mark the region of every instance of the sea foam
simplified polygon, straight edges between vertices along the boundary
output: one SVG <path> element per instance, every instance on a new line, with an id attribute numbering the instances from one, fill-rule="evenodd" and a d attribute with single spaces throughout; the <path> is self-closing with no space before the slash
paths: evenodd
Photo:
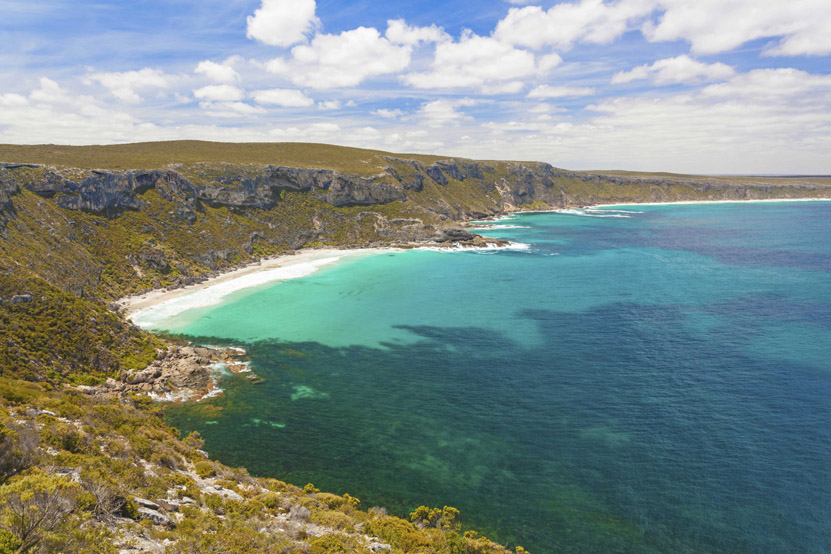
<path id="1" fill-rule="evenodd" d="M 605 218 L 631 218 L 631 215 L 627 215 L 622 213 L 609 213 L 611 210 L 596 210 L 588 208 L 583 209 L 566 209 L 552 210 L 557 213 L 580 216 L 584 217 Z"/>
<path id="2" fill-rule="evenodd" d="M 506 250 L 514 250 L 521 251 L 530 250 L 531 244 L 512 242 L 505 246 L 501 246 L 496 243 L 489 243 L 485 246 L 471 247 L 456 243 L 452 246 L 425 246 L 416 248 L 416 250 L 439 252 L 492 252 Z"/>

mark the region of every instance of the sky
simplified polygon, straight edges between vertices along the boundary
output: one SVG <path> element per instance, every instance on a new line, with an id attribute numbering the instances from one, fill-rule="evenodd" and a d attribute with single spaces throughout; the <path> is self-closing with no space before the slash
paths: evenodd
<path id="1" fill-rule="evenodd" d="M 108 144 L 157 140 L 194 139 L 221 141 L 320 142 L 384 150 L 489 159 L 537 160 L 568 169 L 620 169 L 708 174 L 831 174 L 831 0 L 478 0 L 411 1 L 275 0 L 0 0 L 0 143 Z"/>

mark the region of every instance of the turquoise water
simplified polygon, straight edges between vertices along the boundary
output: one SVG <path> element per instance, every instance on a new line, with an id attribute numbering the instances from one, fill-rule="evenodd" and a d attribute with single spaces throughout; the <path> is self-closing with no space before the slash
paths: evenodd
<path id="1" fill-rule="evenodd" d="M 160 326 L 207 342 L 246 346 L 263 385 L 225 379 L 226 396 L 168 411 L 170 423 L 184 431 L 199 430 L 213 457 L 251 472 L 358 496 L 364 507 L 381 505 L 400 515 L 420 504 L 458 506 L 464 522 L 497 539 L 535 552 L 747 552 L 818 553 L 831 551 L 831 202 L 621 207 L 579 214 L 526 214 L 502 221 L 485 233 L 530 245 L 526 250 L 467 252 L 406 251 L 369 257 L 323 269 L 311 276 L 249 291 L 220 306 L 192 312 Z"/>

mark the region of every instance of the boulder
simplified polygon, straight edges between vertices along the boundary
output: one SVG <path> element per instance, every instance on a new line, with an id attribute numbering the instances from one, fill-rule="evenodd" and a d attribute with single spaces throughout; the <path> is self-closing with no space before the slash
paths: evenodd
<path id="1" fill-rule="evenodd" d="M 143 507 L 139 507 L 138 511 L 140 519 L 145 519 L 150 521 L 156 525 L 171 525 L 171 519 L 167 515 L 163 514 L 159 511 L 148 508 Z"/>

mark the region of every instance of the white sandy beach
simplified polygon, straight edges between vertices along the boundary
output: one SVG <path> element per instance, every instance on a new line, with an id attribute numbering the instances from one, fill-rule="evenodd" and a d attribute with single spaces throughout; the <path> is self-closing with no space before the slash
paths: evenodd
<path id="1" fill-rule="evenodd" d="M 177 289 L 162 289 L 120 299 L 117 303 L 126 310 L 128 319 L 141 326 L 150 326 L 154 323 L 188 310 L 220 304 L 225 298 L 235 292 L 273 282 L 282 281 L 303 277 L 312 274 L 320 268 L 337 262 L 348 257 L 367 256 L 398 250 L 391 248 L 341 249 L 330 248 L 305 250 L 292 255 L 282 255 L 264 259 L 257 263 L 231 271 L 197 284 Z"/>

